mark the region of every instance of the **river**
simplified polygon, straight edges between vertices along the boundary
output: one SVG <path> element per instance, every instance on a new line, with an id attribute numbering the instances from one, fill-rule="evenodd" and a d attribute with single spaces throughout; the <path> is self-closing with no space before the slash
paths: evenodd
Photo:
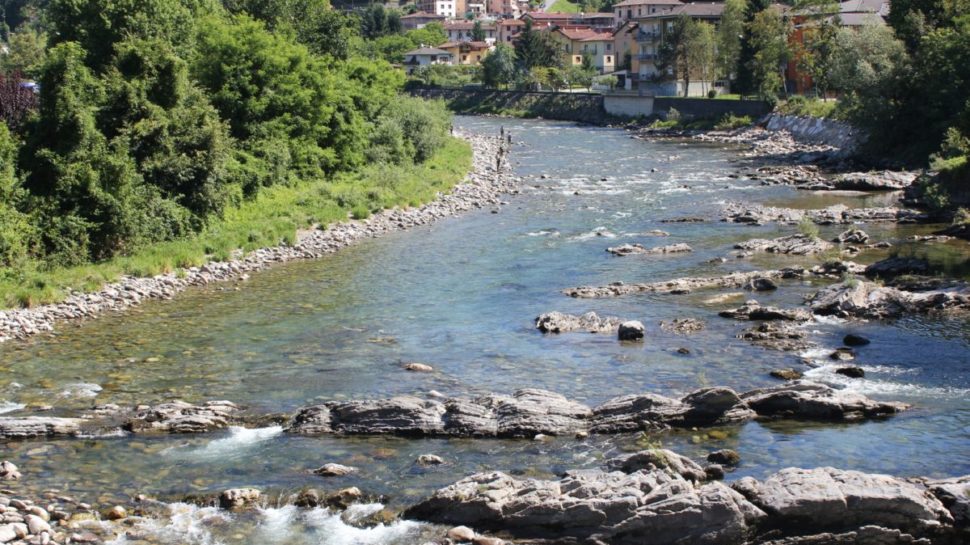
<path id="1" fill-rule="evenodd" d="M 890 419 L 847 425 L 755 422 L 716 430 L 537 441 L 287 436 L 277 427 L 232 430 L 205 436 L 130 437 L 14 442 L 4 445 L 3 457 L 22 467 L 25 490 L 59 488 L 91 502 L 108 504 L 142 494 L 168 501 L 245 485 L 280 493 L 306 487 L 358 486 L 374 501 L 342 515 L 278 506 L 245 516 L 176 504 L 171 518 L 141 525 L 137 532 L 161 543 L 274 543 L 283 544 L 420 543 L 433 528 L 404 520 L 360 527 L 354 521 L 394 511 L 471 472 L 495 469 L 518 475 L 549 477 L 570 468 L 596 467 L 612 454 L 656 443 L 700 460 L 711 450 L 730 447 L 740 452 L 743 464 L 726 478 L 760 477 L 785 466 L 831 466 L 907 476 L 952 476 L 970 473 L 970 324 L 965 318 L 911 318 L 890 322 L 850 323 L 832 319 L 812 324 L 812 339 L 830 352 L 847 332 L 862 334 L 874 342 L 857 350 L 864 380 L 835 375 L 822 350 L 796 354 L 761 349 L 734 337 L 744 326 L 716 314 L 741 302 L 706 303 L 716 290 L 683 295 L 657 294 L 605 299 L 570 299 L 561 289 L 619 281 L 637 282 L 816 263 L 818 258 L 762 255 L 712 265 L 711 258 L 729 256 L 736 241 L 793 234 L 795 226 L 745 226 L 716 221 L 724 202 L 743 201 L 808 208 L 842 202 L 855 206 L 883 205 L 887 196 L 817 194 L 730 176 L 738 170 L 739 150 L 721 145 L 632 139 L 625 131 L 552 122 L 461 117 L 459 127 L 492 135 L 504 126 L 516 143 L 511 155 L 523 189 L 494 215 L 489 209 L 362 243 L 320 260 L 286 264 L 255 275 L 246 282 L 190 290 L 171 301 L 150 302 L 122 314 L 59 328 L 58 334 L 0 346 L 0 409 L 10 415 L 29 414 L 31 405 L 52 405 L 54 415 L 71 415 L 96 403 L 128 404 L 229 399 L 256 413 L 286 413 L 321 400 L 380 397 L 399 393 L 465 395 L 538 386 L 592 405 L 617 395 L 651 392 L 674 396 L 704 386 L 726 386 L 741 390 L 778 383 L 767 372 L 780 367 L 799 367 L 811 378 L 881 399 L 910 402 L 915 408 Z M 613 336 L 578 333 L 545 336 L 534 329 L 535 316 L 553 310 L 576 313 L 589 311 L 641 320 L 648 328 L 643 344 L 618 343 Z M 926 226 L 866 225 L 873 239 L 893 241 L 893 253 L 927 255 L 951 274 L 968 276 L 966 242 L 913 246 L 900 240 L 932 229 Z M 694 253 L 615 258 L 603 250 L 628 241 L 651 246 L 688 242 Z M 786 280 L 777 292 L 756 295 L 761 303 L 795 307 L 820 284 Z M 707 329 L 689 337 L 661 331 L 659 321 L 685 317 L 703 319 Z M 360 467 L 358 474 L 325 480 L 307 472 L 329 461 Z M 444 457 L 445 465 L 425 469 L 413 464 L 425 452 Z M 406 373 L 404 362 L 425 362 L 435 373 Z M 704 223 L 661 223 L 683 215 L 710 218 Z M 888 255 L 886 250 L 866 252 L 857 261 L 872 262 Z M 832 238 L 845 227 L 821 227 L 822 238 Z M 667 238 L 647 234 L 657 229 L 670 232 Z"/>

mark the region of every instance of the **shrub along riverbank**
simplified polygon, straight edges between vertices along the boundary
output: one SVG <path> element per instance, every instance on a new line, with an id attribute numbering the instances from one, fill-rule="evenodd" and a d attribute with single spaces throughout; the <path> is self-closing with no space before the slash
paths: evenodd
<path id="1" fill-rule="evenodd" d="M 314 181 L 268 188 L 238 207 L 227 210 L 223 218 L 212 222 L 201 232 L 188 238 L 151 245 L 131 255 L 92 264 L 51 268 L 38 261 L 28 262 L 17 270 L 4 269 L 0 278 L 0 303 L 4 307 L 33 306 L 61 301 L 73 290 L 93 291 L 123 275 L 150 276 L 204 264 L 209 261 L 226 261 L 236 249 L 246 251 L 295 241 L 297 230 L 315 225 L 323 226 L 352 217 L 363 218 L 383 208 L 416 206 L 433 200 L 437 193 L 447 191 L 464 178 L 471 168 L 472 151 L 468 143 L 452 137 L 426 162 L 415 165 L 392 167 L 380 164 L 371 165 L 352 173 L 344 173 L 331 180 Z"/>
<path id="2" fill-rule="evenodd" d="M 228 256 L 234 250 L 274 245 L 294 238 L 297 228 L 346 218 L 348 212 L 360 218 L 387 206 L 420 204 L 462 179 L 471 166 L 468 145 L 448 139 L 451 115 L 441 102 L 402 96 L 403 72 L 367 56 L 353 17 L 332 10 L 326 0 L 285 0 L 267 10 L 261 1 L 145 0 L 135 3 L 112 0 L 52 0 L 32 4 L 40 15 L 20 26 L 32 25 L 47 38 L 28 71 L 39 84 L 39 96 L 14 73 L 0 75 L 0 305 L 30 305 L 56 301 L 72 289 L 93 289 L 121 274 L 149 275 Z"/>

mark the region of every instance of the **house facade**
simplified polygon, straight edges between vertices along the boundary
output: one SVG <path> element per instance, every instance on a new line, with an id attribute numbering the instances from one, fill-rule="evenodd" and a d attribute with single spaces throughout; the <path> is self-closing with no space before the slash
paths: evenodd
<path id="1" fill-rule="evenodd" d="M 619 26 L 629 21 L 638 21 L 643 18 L 648 17 L 666 12 L 678 6 L 685 5 L 681 0 L 625 0 L 613 6 L 613 12 L 615 24 Z"/>
<path id="2" fill-rule="evenodd" d="M 445 15 L 439 15 L 422 11 L 419 11 L 412 14 L 403 16 L 401 18 L 402 27 L 407 30 L 411 30 L 423 28 L 428 24 L 435 22 L 443 24 L 446 19 Z"/>
<path id="3" fill-rule="evenodd" d="M 469 41 L 471 42 L 448 42 L 437 47 L 450 53 L 452 57 L 452 64 L 475 66 L 479 65 L 494 47 L 494 45 L 484 42 Z"/>
<path id="4" fill-rule="evenodd" d="M 464 17 L 467 10 L 466 0 L 418 0 L 417 5 L 419 10 L 425 12 L 449 18 L 455 18 Z"/>
<path id="5" fill-rule="evenodd" d="M 420 67 L 441 64 L 452 64 L 452 54 L 445 50 L 439 48 L 423 47 L 405 53 L 403 65 L 407 74 L 410 74 Z"/>
<path id="6" fill-rule="evenodd" d="M 461 21 L 449 21 L 443 24 L 449 42 L 464 42 L 473 41 L 473 33 L 475 22 L 463 20 Z M 483 40 L 491 45 L 495 44 L 497 40 L 497 29 L 495 23 L 482 21 L 481 24 L 485 39 Z"/>
<path id="7" fill-rule="evenodd" d="M 518 18 L 522 13 L 519 2 L 516 0 L 487 0 L 487 12 L 490 14 L 513 18 Z"/>
<path id="8" fill-rule="evenodd" d="M 637 68 L 630 79 L 635 82 L 638 88 L 647 90 L 658 95 L 683 95 L 682 82 L 675 80 L 668 69 L 665 73 L 661 68 L 660 56 L 661 48 L 668 34 L 673 31 L 675 21 L 683 15 L 718 27 L 724 10 L 724 4 L 720 2 L 707 2 L 675 5 L 637 19 L 638 27 L 636 34 L 637 48 Z M 716 81 L 699 79 L 691 82 L 688 96 L 703 96 L 712 88 L 722 89 Z"/>
<path id="9" fill-rule="evenodd" d="M 514 41 L 524 28 L 526 23 L 522 20 L 518 19 L 502 19 L 497 22 L 497 42 L 512 46 L 514 46 Z"/>
<path id="10" fill-rule="evenodd" d="M 599 74 L 614 72 L 615 62 L 614 40 L 612 32 L 589 28 L 564 27 L 553 30 L 551 35 L 562 55 L 565 66 L 575 66 L 582 65 L 584 57 L 589 56 Z"/>

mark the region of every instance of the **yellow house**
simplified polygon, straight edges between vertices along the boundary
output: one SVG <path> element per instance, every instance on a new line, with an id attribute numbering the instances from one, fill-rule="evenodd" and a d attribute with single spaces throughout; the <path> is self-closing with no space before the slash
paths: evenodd
<path id="1" fill-rule="evenodd" d="M 565 65 L 582 65 L 584 56 L 589 56 L 594 67 L 600 74 L 613 72 L 616 62 L 614 46 L 614 38 L 612 32 L 588 27 L 559 27 L 552 31 L 551 36 L 564 56 Z"/>
<path id="2" fill-rule="evenodd" d="M 465 65 L 476 66 L 480 64 L 488 54 L 494 46 L 486 42 L 446 42 L 437 48 L 451 53 L 454 65 Z"/>
<path id="3" fill-rule="evenodd" d="M 628 21 L 613 32 L 615 59 L 615 66 L 618 70 L 625 69 L 632 73 L 638 73 L 640 60 L 638 55 L 639 45 L 637 41 L 638 28 L 639 24 L 637 21 Z"/>

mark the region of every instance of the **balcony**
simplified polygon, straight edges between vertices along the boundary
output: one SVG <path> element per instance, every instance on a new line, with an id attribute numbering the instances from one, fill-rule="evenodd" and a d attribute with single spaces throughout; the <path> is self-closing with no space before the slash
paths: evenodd
<path id="1" fill-rule="evenodd" d="M 653 61 L 657 59 L 657 55 L 652 53 L 649 53 L 645 54 L 638 54 L 637 56 L 637 60 L 642 62 L 645 61 Z"/>
<path id="2" fill-rule="evenodd" d="M 661 36 L 661 31 L 639 31 L 636 36 L 636 42 L 655 42 L 660 40 Z"/>

